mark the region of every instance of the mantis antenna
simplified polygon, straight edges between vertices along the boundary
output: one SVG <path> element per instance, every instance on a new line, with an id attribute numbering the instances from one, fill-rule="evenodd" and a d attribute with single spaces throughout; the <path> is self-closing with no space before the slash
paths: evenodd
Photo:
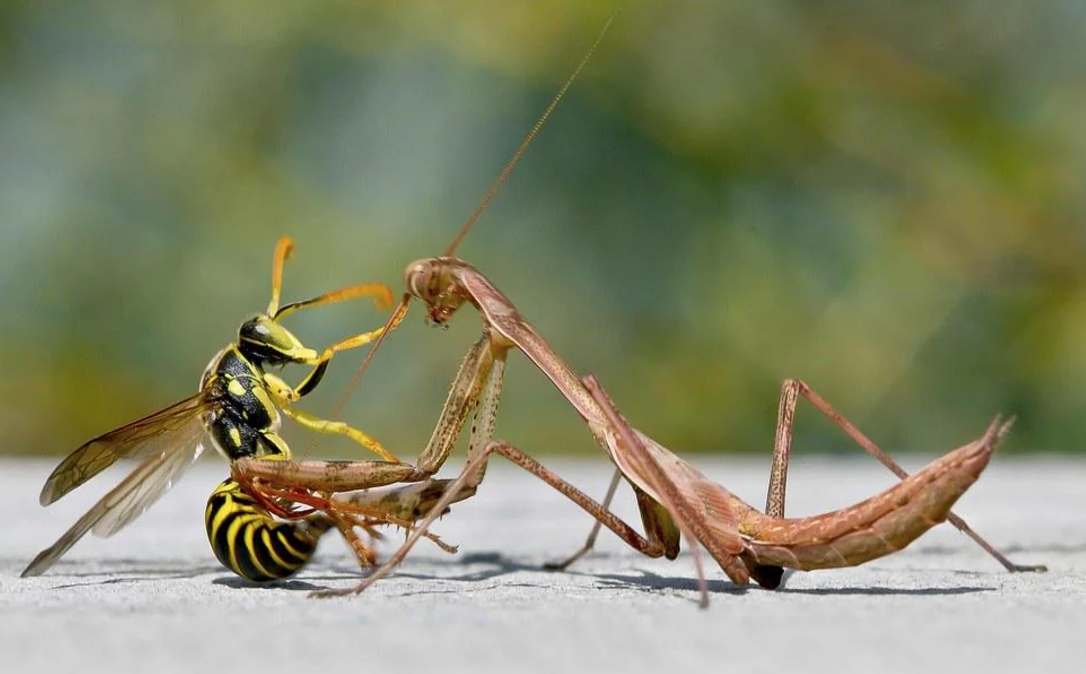
<path id="1" fill-rule="evenodd" d="M 494 198 L 558 105 L 564 98 L 573 83 L 591 59 L 614 20 L 617 12 L 611 15 L 578 65 L 552 99 L 543 113 L 530 130 L 486 192 L 469 218 L 464 222 L 456 236 L 445 251 L 443 256 L 451 256 L 476 222 L 487 209 Z"/>
<path id="2" fill-rule="evenodd" d="M 577 66 L 552 99 L 543 113 L 535 123 L 482 197 L 478 205 L 461 227 L 454 239 L 444 252 L 445 256 L 452 256 L 464 238 L 487 209 L 538 134 L 567 93 L 576 79 L 591 59 L 620 11 L 616 10 L 610 16 Z M 360 384 L 364 373 L 389 332 L 404 319 L 411 296 L 405 293 L 355 374 L 336 407 L 332 418 L 340 418 L 348 400 Z"/>

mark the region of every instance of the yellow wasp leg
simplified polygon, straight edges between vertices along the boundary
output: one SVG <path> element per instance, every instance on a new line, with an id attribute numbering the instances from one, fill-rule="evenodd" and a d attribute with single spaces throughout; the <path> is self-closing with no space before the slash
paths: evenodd
<path id="1" fill-rule="evenodd" d="M 281 412 L 303 427 L 316 432 L 325 433 L 337 433 L 345 435 L 378 455 L 384 460 L 395 463 L 403 463 L 400 459 L 383 448 L 379 441 L 360 430 L 340 421 L 327 420 L 290 407 L 291 403 L 302 397 L 298 392 L 304 384 L 295 389 L 289 386 L 282 378 L 270 373 L 264 373 L 264 382 L 267 390 Z"/>
<path id="2" fill-rule="evenodd" d="M 325 433 L 336 433 L 344 435 L 372 451 L 386 461 L 399 464 L 403 462 L 383 447 L 379 441 L 360 430 L 340 421 L 334 421 L 323 419 L 302 411 L 290 407 L 284 404 L 280 406 L 280 410 L 287 416 L 303 427 L 316 432 Z"/>
<path id="3" fill-rule="evenodd" d="M 386 285 L 378 283 L 360 283 L 325 293 L 315 298 L 294 302 L 274 311 L 270 311 L 268 315 L 278 321 L 297 310 L 341 302 L 362 297 L 372 297 L 378 309 L 388 309 L 392 304 L 393 296 L 391 291 Z"/>
<path id="4" fill-rule="evenodd" d="M 311 392 L 323 377 L 329 362 L 337 353 L 365 345 L 380 337 L 388 330 L 395 329 L 407 313 L 402 311 L 391 324 L 372 331 L 349 337 L 327 348 L 319 355 L 313 350 L 299 345 L 290 353 L 294 362 L 314 366 L 296 387 L 291 387 L 280 378 L 274 375 L 265 373 L 265 384 L 274 387 L 282 398 L 294 402 Z"/>
<path id="5" fill-rule="evenodd" d="M 292 454 L 285 440 L 279 434 L 272 432 L 265 432 L 263 435 L 267 442 L 273 445 L 277 451 L 273 453 L 257 457 L 260 460 L 291 461 Z"/>

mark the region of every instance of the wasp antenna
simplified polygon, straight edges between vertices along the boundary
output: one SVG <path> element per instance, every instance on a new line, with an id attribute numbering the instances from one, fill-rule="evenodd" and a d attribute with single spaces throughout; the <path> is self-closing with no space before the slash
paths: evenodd
<path id="1" fill-rule="evenodd" d="M 476 222 L 486 210 L 515 167 L 581 72 L 591 59 L 617 15 L 618 9 L 609 18 L 580 62 L 553 98 L 543 113 L 514 152 L 500 173 L 490 186 L 469 218 L 464 222 L 456 236 L 443 255 L 451 256 Z"/>
<path id="2" fill-rule="evenodd" d="M 267 315 L 274 318 L 277 312 L 279 304 L 284 262 L 290 257 L 294 246 L 292 239 L 288 236 L 282 236 L 278 242 L 273 256 L 272 287 L 271 300 L 268 307 Z"/>

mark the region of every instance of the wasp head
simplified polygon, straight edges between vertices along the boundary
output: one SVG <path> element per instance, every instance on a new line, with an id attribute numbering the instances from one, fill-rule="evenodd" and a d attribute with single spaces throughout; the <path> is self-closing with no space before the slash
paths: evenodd
<path id="1" fill-rule="evenodd" d="M 268 315 L 260 314 L 244 322 L 239 329 L 238 349 L 252 360 L 274 366 L 284 365 L 288 363 L 300 363 L 311 362 L 318 357 L 315 351 L 304 346 L 298 338 Z"/>

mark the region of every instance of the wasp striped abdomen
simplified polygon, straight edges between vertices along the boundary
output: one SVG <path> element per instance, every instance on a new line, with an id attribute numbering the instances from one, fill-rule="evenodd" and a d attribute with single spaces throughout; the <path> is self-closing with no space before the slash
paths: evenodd
<path id="1" fill-rule="evenodd" d="M 319 538 L 334 525 L 329 518 L 318 516 L 296 521 L 281 521 L 274 518 L 250 496 L 244 492 L 236 481 L 231 478 L 221 483 L 210 496 L 205 512 L 205 525 L 212 550 L 221 563 L 238 575 L 250 581 L 263 582 L 284 579 L 300 571 L 314 555 Z"/>

